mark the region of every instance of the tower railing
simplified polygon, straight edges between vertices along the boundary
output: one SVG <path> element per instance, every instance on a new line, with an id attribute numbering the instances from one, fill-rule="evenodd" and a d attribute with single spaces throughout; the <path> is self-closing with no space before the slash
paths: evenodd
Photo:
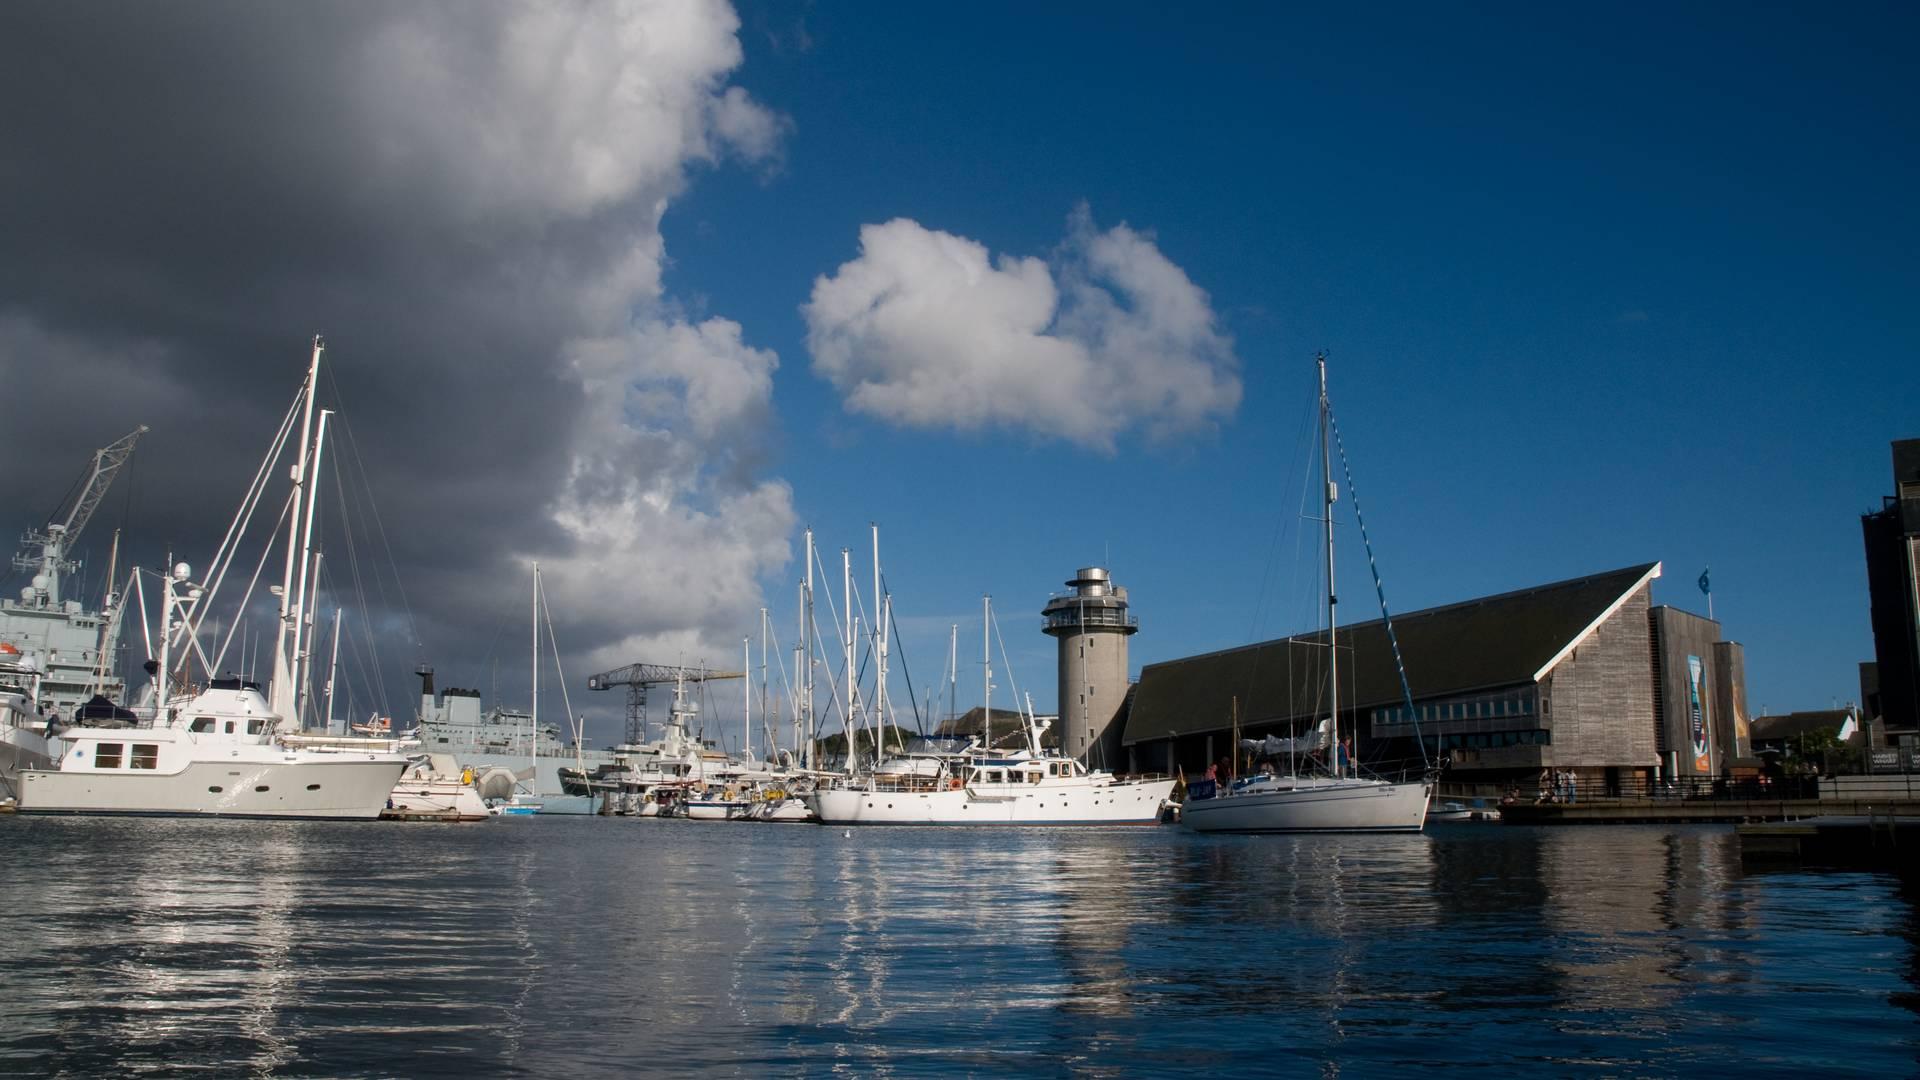
<path id="1" fill-rule="evenodd" d="M 1138 629 L 1138 618 L 1124 611 L 1088 605 L 1083 611 L 1076 605 L 1045 614 L 1044 629 L 1049 630 L 1086 626 L 1093 627 L 1118 627 Z"/>

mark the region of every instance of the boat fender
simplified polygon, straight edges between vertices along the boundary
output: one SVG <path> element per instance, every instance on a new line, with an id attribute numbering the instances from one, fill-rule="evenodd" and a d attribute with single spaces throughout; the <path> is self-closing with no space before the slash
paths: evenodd
<path id="1" fill-rule="evenodd" d="M 463 769 L 461 777 L 461 782 L 463 786 L 469 786 L 473 784 L 474 780 L 474 772 L 472 766 L 468 766 Z"/>

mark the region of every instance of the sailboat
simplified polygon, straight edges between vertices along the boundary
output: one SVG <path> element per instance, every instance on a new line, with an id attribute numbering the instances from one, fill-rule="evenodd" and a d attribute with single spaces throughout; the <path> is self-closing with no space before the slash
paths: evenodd
<path id="1" fill-rule="evenodd" d="M 1206 798 L 1191 789 L 1181 814 L 1183 825 L 1200 832 L 1421 832 L 1431 791 L 1426 778 L 1391 780 L 1360 776 L 1339 735 L 1340 701 L 1334 589 L 1333 510 L 1337 495 L 1331 472 L 1331 411 L 1327 392 L 1325 356 L 1318 359 L 1326 593 L 1327 645 L 1330 709 L 1309 735 L 1285 741 L 1290 752 L 1298 741 L 1314 752 L 1326 747 L 1328 768 L 1323 775 L 1263 774 L 1242 779 Z M 1287 757 L 1297 763 L 1300 755 L 1289 753 Z"/>

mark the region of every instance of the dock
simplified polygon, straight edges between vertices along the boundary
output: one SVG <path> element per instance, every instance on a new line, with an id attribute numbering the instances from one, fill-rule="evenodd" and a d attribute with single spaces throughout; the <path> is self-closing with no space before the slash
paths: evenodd
<path id="1" fill-rule="evenodd" d="M 1905 871 L 1920 868 L 1920 813 L 1903 815 L 1878 811 L 1863 815 L 1831 815 L 1796 821 L 1741 825 L 1738 830 L 1744 863 L 1763 865 L 1824 866 Z"/>
<path id="2" fill-rule="evenodd" d="M 1910 818 L 1920 824 L 1920 798 L 1894 801 L 1882 799 L 1873 801 L 1811 798 L 1790 799 L 1686 798 L 1596 798 L 1568 803 L 1520 803 L 1500 807 L 1500 822 L 1511 825 L 1653 824 L 1736 824 L 1791 822 L 1822 817 L 1853 818 Z"/>
<path id="3" fill-rule="evenodd" d="M 485 820 L 485 818 L 461 814 L 455 811 L 412 811 L 389 808 L 381 811 L 378 816 L 383 821 L 430 822 L 456 822 Z"/>

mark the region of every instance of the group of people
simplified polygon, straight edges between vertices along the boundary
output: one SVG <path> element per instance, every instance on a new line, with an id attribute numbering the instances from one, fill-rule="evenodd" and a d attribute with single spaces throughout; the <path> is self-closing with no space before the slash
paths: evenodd
<path id="1" fill-rule="evenodd" d="M 1540 772 L 1537 803 L 1574 803 L 1577 798 L 1577 777 L 1572 769 L 1563 770 L 1546 768 Z"/>

